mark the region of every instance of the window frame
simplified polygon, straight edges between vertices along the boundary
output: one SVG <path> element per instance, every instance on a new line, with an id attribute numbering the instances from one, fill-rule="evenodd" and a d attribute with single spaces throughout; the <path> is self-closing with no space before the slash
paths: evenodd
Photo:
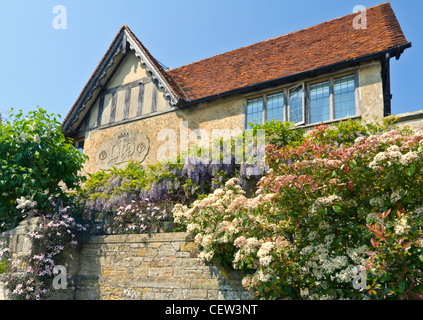
<path id="1" fill-rule="evenodd" d="M 307 82 L 307 93 L 306 102 L 307 118 L 306 125 L 310 125 L 315 123 L 317 122 L 312 123 L 311 120 L 311 95 L 310 97 L 311 90 L 311 86 L 314 85 L 326 82 L 329 82 L 329 120 L 323 121 L 323 123 L 327 122 L 336 121 L 335 117 L 334 104 L 334 98 L 333 81 L 333 77 L 328 77 L 330 78 L 321 79 L 314 81 Z M 322 122 L 318 122 L 316 123 L 321 123 Z"/>
<path id="2" fill-rule="evenodd" d="M 358 72 L 356 72 L 352 74 L 345 74 L 333 76 L 331 78 L 331 89 L 333 92 L 331 99 L 331 103 L 333 106 L 333 121 L 341 121 L 344 119 L 349 119 L 353 117 L 356 117 L 360 115 L 359 101 L 359 97 L 358 88 L 359 90 Z M 335 104 L 334 83 L 334 79 L 343 78 L 343 77 L 347 77 L 349 76 L 354 76 L 354 89 L 355 109 L 355 116 L 351 116 L 340 118 L 335 118 Z"/>
<path id="3" fill-rule="evenodd" d="M 268 97 L 271 96 L 282 94 L 283 94 L 283 98 L 282 117 L 284 122 L 287 117 L 287 101 L 288 99 L 286 90 L 281 90 L 283 91 L 274 92 L 264 95 L 266 96 L 265 101 L 265 113 L 262 115 L 265 116 L 263 119 L 267 119 L 268 115 Z"/>
<path id="4" fill-rule="evenodd" d="M 285 121 L 289 121 L 290 111 L 290 91 L 299 88 L 297 87 L 301 87 L 302 91 L 302 119 L 293 125 L 297 126 L 305 124 L 306 114 L 306 88 L 306 84 L 305 82 L 301 82 L 294 85 L 286 89 L 286 102 L 285 107 L 287 111 L 286 114 Z"/>
<path id="5" fill-rule="evenodd" d="M 314 84 L 325 82 L 329 82 L 329 102 L 330 120 L 323 121 L 323 123 L 327 123 L 341 121 L 361 116 L 360 105 L 358 69 L 354 69 L 349 71 L 344 71 L 316 78 L 307 79 L 301 82 L 282 86 L 271 90 L 264 90 L 259 93 L 246 95 L 244 97 L 243 109 L 244 119 L 244 130 L 249 128 L 248 118 L 247 114 L 248 110 L 248 101 L 258 98 L 263 98 L 263 107 L 262 124 L 271 120 L 267 119 L 267 97 L 274 94 L 284 93 L 283 118 L 285 122 L 289 120 L 289 94 L 292 89 L 302 86 L 303 92 L 303 111 L 302 120 L 293 124 L 296 126 L 303 126 L 314 125 L 321 122 L 311 123 L 310 100 L 310 86 Z M 355 115 L 342 118 L 335 118 L 335 106 L 334 79 L 336 79 L 351 76 L 354 76 Z"/>
<path id="6" fill-rule="evenodd" d="M 77 139 L 79 140 L 74 140 L 73 145 L 79 152 L 84 153 L 85 141 L 85 139 Z"/>
<path id="7" fill-rule="evenodd" d="M 265 116 L 267 111 L 264 109 L 267 109 L 267 96 L 266 94 L 266 98 L 264 94 L 260 95 L 257 95 L 253 97 L 246 99 L 244 99 L 244 108 L 243 106 L 244 112 L 244 128 L 247 128 L 249 124 L 248 121 L 248 113 L 247 115 L 248 109 L 248 101 L 250 100 L 254 100 L 262 98 L 263 100 L 262 120 L 262 125 L 265 121 L 264 115 Z"/>

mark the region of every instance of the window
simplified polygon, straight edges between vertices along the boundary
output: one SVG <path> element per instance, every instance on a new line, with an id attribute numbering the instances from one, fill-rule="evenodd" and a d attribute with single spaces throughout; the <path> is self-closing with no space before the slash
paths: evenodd
<path id="1" fill-rule="evenodd" d="M 290 90 L 289 93 L 289 114 L 288 121 L 294 123 L 298 123 L 303 122 L 303 87 L 302 85 L 297 87 Z"/>
<path id="2" fill-rule="evenodd" d="M 260 97 L 247 100 L 246 105 L 246 129 L 250 123 L 261 124 L 267 121 L 277 120 L 282 121 L 288 121 L 298 125 L 303 124 L 313 124 L 352 117 L 357 115 L 356 86 L 356 74 L 347 75 L 347 76 L 337 77 L 330 77 L 319 82 L 314 81 L 309 83 L 303 83 L 294 87 L 283 89 L 279 92 L 270 94 L 264 94 Z"/>
<path id="3" fill-rule="evenodd" d="M 315 123 L 322 122 L 330 120 L 330 84 L 329 80 L 324 82 L 310 85 L 309 94 L 310 116 L 309 123 Z"/>
<path id="4" fill-rule="evenodd" d="M 340 78 L 334 78 L 334 92 L 335 114 L 335 118 L 338 119 L 353 116 L 356 114 L 355 97 L 355 79 L 354 75 Z"/>
<path id="5" fill-rule="evenodd" d="M 256 98 L 258 99 L 253 99 L 248 101 L 247 110 L 247 124 L 251 123 L 255 124 L 259 124 L 263 123 L 263 113 L 264 99 L 262 98 Z"/>
<path id="6" fill-rule="evenodd" d="M 272 94 L 274 95 L 269 95 L 267 98 L 267 121 L 270 121 L 269 122 L 273 120 L 280 121 L 284 121 L 284 113 L 285 99 L 285 95 L 282 91 L 282 93 Z"/>
<path id="7" fill-rule="evenodd" d="M 84 140 L 79 140 L 74 142 L 74 147 L 81 153 L 83 153 L 84 149 Z"/>

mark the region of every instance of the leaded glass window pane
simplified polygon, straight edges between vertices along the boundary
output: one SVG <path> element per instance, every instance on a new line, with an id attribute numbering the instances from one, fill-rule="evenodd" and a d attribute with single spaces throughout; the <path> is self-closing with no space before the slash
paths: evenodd
<path id="1" fill-rule="evenodd" d="M 302 86 L 299 86 L 289 91 L 289 117 L 288 121 L 292 123 L 296 123 L 304 121 L 303 118 L 303 91 L 304 91 Z"/>
<path id="2" fill-rule="evenodd" d="M 285 98 L 285 94 L 283 93 L 276 93 L 278 94 L 269 95 L 267 98 L 267 121 L 270 121 L 269 122 L 273 120 L 278 121 L 284 121 L 284 114 Z"/>
<path id="3" fill-rule="evenodd" d="M 338 119 L 357 115 L 356 114 L 355 91 L 355 79 L 354 75 L 344 77 L 340 78 L 334 78 L 334 98 L 335 118 Z"/>
<path id="4" fill-rule="evenodd" d="M 247 127 L 250 123 L 257 124 L 262 124 L 263 122 L 263 111 L 264 99 L 262 97 L 254 99 L 248 100 L 247 105 Z"/>
<path id="5" fill-rule="evenodd" d="M 322 122 L 330 120 L 330 81 L 310 85 L 310 123 L 315 123 Z"/>

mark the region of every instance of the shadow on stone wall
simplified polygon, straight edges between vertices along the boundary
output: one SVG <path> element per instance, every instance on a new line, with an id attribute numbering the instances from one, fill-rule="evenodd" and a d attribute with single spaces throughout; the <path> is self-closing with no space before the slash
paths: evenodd
<path id="1" fill-rule="evenodd" d="M 66 289 L 52 289 L 53 293 L 49 300 L 186 300 L 247 300 L 253 298 L 248 291 L 243 288 L 241 283 L 243 274 L 222 266 L 207 265 L 198 260 L 199 249 L 188 233 L 155 233 L 157 234 L 92 236 L 75 250 L 65 253 L 66 260 L 62 262 L 66 272 L 75 282 L 68 281 Z M 15 229 L 8 233 L 7 243 L 14 259 L 30 254 L 32 249 L 31 239 L 27 236 L 28 232 L 34 231 L 39 221 L 35 218 L 23 222 Z M 0 276 L 0 299 L 6 299 Z"/>
<path id="2" fill-rule="evenodd" d="M 241 286 L 242 274 L 237 273 L 217 266 L 210 266 L 198 261 L 198 248 L 187 233 L 160 233 L 149 235 L 121 235 L 99 236 L 92 237 L 83 247 L 80 255 L 75 300 L 111 300 L 115 299 L 132 300 L 197 300 L 208 299 L 212 300 L 223 299 L 251 299 L 250 293 Z"/>

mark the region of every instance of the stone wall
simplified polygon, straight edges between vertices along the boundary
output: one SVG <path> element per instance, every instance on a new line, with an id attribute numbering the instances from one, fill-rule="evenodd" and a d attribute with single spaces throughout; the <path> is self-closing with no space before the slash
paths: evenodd
<path id="1" fill-rule="evenodd" d="M 384 115 L 384 108 L 383 89 L 381 71 L 381 65 L 380 61 L 374 61 L 376 62 L 360 65 L 359 72 L 359 96 L 360 114 L 362 119 L 367 122 L 372 122 L 383 119 Z"/>
<path id="2" fill-rule="evenodd" d="M 207 141 L 213 140 L 213 129 L 243 130 L 245 121 L 244 108 L 245 101 L 250 95 L 235 94 L 231 96 L 200 103 L 189 108 L 176 109 L 166 108 L 145 114 L 141 118 L 137 117 L 99 127 L 94 126 L 84 133 L 84 152 L 89 158 L 85 165 L 85 171 L 89 173 L 95 173 L 98 169 L 109 168 L 113 165 L 119 168 L 125 167 L 130 158 L 146 164 L 154 164 L 158 161 L 173 159 L 180 152 L 197 143 L 208 145 Z M 384 115 L 384 102 L 380 60 L 368 63 L 363 63 L 359 67 L 345 70 L 346 74 L 353 72 L 358 72 L 358 87 L 356 91 L 356 97 L 358 104 L 357 117 L 370 122 L 383 119 Z M 149 142 L 141 144 L 147 148 L 136 149 L 138 145 L 134 140 L 136 135 L 145 135 L 144 140 Z M 284 85 L 274 88 L 275 92 L 289 85 Z M 269 90 L 263 91 L 251 92 L 252 96 Z M 307 82 L 315 80 L 314 78 L 303 79 Z M 95 111 L 92 119 L 97 119 Z M 333 75 L 329 73 L 323 77 Z M 139 74 L 140 78 L 146 74 Z M 127 135 L 129 140 L 124 140 Z M 107 145 L 106 149 L 103 144 Z"/>
<path id="3" fill-rule="evenodd" d="M 221 300 L 225 299 L 238 300 L 244 300 L 252 298 L 249 292 L 242 287 L 241 283 L 243 275 L 227 268 L 204 264 L 198 260 L 198 248 L 187 233 L 156 233 L 158 234 L 92 236 L 76 251 L 66 253 L 67 261 L 62 262 L 66 269 L 66 273 L 72 277 L 74 284 L 69 281 L 66 289 L 53 289 L 53 296 L 49 299 L 62 300 L 111 300 L 115 299 L 130 300 Z M 22 259 L 31 254 L 32 248 L 32 242 L 27 233 L 36 230 L 39 220 L 34 218 L 22 222 L 18 227 L 10 231 L 6 237 L 2 239 L 10 249 L 10 253 L 15 261 Z M 7 299 L 7 293 L 4 289 L 5 274 L 0 274 L 0 300 Z M 25 263 L 20 266 L 20 271 L 25 271 Z"/>
<path id="4" fill-rule="evenodd" d="M 423 110 L 419 110 L 421 111 L 417 111 L 395 115 L 398 119 L 398 120 L 395 124 L 399 126 L 401 128 L 406 127 L 410 128 L 414 130 L 418 130 L 423 129 Z"/>
<path id="5" fill-rule="evenodd" d="M 84 165 L 85 172 L 94 173 L 101 169 L 109 168 L 113 165 L 118 168 L 124 168 L 131 158 L 146 164 L 154 164 L 160 161 L 171 160 L 175 159 L 179 152 L 187 151 L 187 148 L 197 143 L 203 143 L 210 146 L 207 142 L 213 140 L 213 129 L 243 130 L 243 100 L 240 95 L 208 103 L 204 103 L 195 108 L 160 112 L 153 116 L 127 122 L 112 126 L 93 129 L 85 133 L 84 152 L 89 158 Z M 148 149 L 141 153 L 142 159 L 137 159 L 137 144 L 133 142 L 133 149 L 127 148 L 128 144 L 122 137 L 127 134 L 132 142 L 133 135 L 145 135 L 148 141 Z M 108 149 L 115 151 L 109 152 L 102 159 L 103 143 L 110 145 Z M 131 149 L 129 154 L 119 153 L 119 149 L 126 150 Z M 120 162 L 109 162 L 120 154 Z"/>
<path id="6" fill-rule="evenodd" d="M 82 248 L 79 258 L 79 271 L 77 277 L 77 288 L 75 294 L 75 299 L 99 299 L 103 300 L 122 299 L 128 300 L 139 299 L 154 300 L 249 299 L 249 293 L 241 287 L 242 274 L 214 266 L 208 266 L 197 260 L 198 248 L 187 233 L 159 233 L 151 235 L 121 235 L 99 236 L 92 237 Z"/>
<path id="7" fill-rule="evenodd" d="M 32 238 L 28 236 L 28 233 L 36 231 L 42 220 L 38 217 L 37 217 L 24 220 L 15 228 L 7 232 L 3 235 L 0 234 L 0 243 L 4 243 L 3 247 L 0 245 L 0 249 L 5 247 L 9 248 L 9 256 L 16 265 L 18 274 L 23 274 L 27 268 L 27 259 L 33 251 L 34 247 Z M 59 290 L 55 291 L 54 297 L 56 299 L 68 300 L 74 298 L 74 291 L 70 285 L 66 290 Z M 74 259 L 68 259 L 65 264 L 68 274 L 77 274 L 78 268 L 78 258 Z M 0 300 L 4 300 L 7 299 L 7 291 L 4 286 L 6 279 L 6 274 L 0 274 Z M 65 256 L 67 256 L 71 253 L 78 257 L 78 252 L 65 252 Z"/>
<path id="8" fill-rule="evenodd" d="M 39 222 L 39 218 L 33 218 L 22 221 L 19 226 L 14 229 L 9 231 L 3 235 L 0 234 L 0 243 L 4 243 L 3 247 L 0 245 L 0 250 L 4 247 L 9 248 L 10 257 L 17 263 L 18 272 L 24 272 L 26 265 L 25 258 L 31 253 L 32 249 L 32 242 L 31 238 L 27 236 L 28 233 L 35 231 Z M 7 293 L 4 287 L 5 281 L 5 274 L 0 274 L 0 300 L 6 299 Z"/>

